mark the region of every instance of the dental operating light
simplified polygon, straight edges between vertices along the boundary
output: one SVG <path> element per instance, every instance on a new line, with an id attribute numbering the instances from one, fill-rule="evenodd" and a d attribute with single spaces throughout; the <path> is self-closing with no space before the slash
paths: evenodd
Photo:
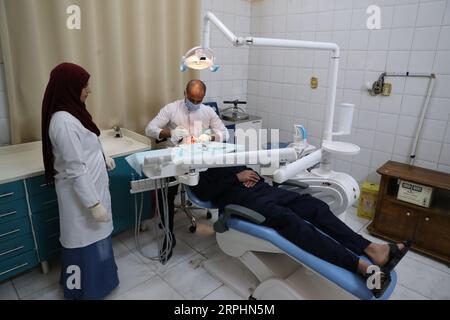
<path id="1" fill-rule="evenodd" d="M 186 71 L 186 68 L 190 68 L 196 70 L 202 70 L 208 68 L 213 72 L 217 71 L 219 67 L 214 63 L 215 59 L 214 52 L 209 48 L 195 47 L 190 50 L 182 57 L 182 61 L 179 69 L 183 72 Z"/>

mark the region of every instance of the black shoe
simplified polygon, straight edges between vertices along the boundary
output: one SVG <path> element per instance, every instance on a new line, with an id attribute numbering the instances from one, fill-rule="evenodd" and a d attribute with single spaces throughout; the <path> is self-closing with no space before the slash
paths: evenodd
<path id="1" fill-rule="evenodd" d="M 386 290 L 389 286 L 391 282 L 391 277 L 389 272 L 385 272 L 382 268 L 381 271 L 378 273 L 380 277 L 380 287 L 371 289 L 372 292 L 374 297 L 378 299 L 378 298 L 382 297 Z M 367 273 L 367 274 L 363 276 L 365 283 L 368 287 L 369 288 L 370 283 L 366 283 L 369 279 L 372 280 L 372 277 L 376 275 L 374 274 Z"/>
<path id="2" fill-rule="evenodd" d="M 406 254 L 409 250 L 412 244 L 412 243 L 413 242 L 410 240 L 403 242 L 404 247 L 401 251 L 398 247 L 396 243 L 395 244 L 389 243 L 389 259 L 387 263 L 382 267 L 383 272 L 389 274 L 395 267 Z"/>

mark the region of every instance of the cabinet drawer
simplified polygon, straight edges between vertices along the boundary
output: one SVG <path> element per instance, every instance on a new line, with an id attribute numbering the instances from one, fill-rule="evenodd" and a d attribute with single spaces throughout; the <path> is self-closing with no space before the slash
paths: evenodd
<path id="1" fill-rule="evenodd" d="M 0 204 L 19 199 L 24 198 L 25 195 L 23 183 L 22 181 L 16 181 L 11 183 L 1 184 L 0 187 Z"/>
<path id="2" fill-rule="evenodd" d="M 24 236 L 30 234 L 31 234 L 31 228 L 29 222 L 28 217 L 24 217 L 26 218 L 17 219 L 0 225 L 0 243 L 13 239 L 17 237 Z"/>
<path id="3" fill-rule="evenodd" d="M 57 209 L 53 209 L 48 211 L 39 213 L 40 214 L 33 215 L 33 222 L 36 231 L 43 230 L 50 230 L 54 231 L 56 229 L 60 230 L 59 229 L 59 214 Z"/>
<path id="4" fill-rule="evenodd" d="M 17 237 L 8 241 L 4 241 L 0 242 L 0 262 L 4 261 L 10 258 L 24 253 L 35 249 L 33 237 L 30 233 L 29 235 L 21 237 Z"/>
<path id="5" fill-rule="evenodd" d="M 19 199 L 21 200 L 17 200 L 1 204 L 0 205 L 0 224 L 2 224 L 16 219 L 21 218 L 28 216 L 28 209 L 27 204 L 25 199 Z"/>
<path id="6" fill-rule="evenodd" d="M 11 258 L 5 261 L 0 262 L 0 282 L 4 280 L 34 267 L 38 264 L 37 257 L 34 250 Z"/>
<path id="7" fill-rule="evenodd" d="M 46 211 L 58 207 L 58 205 L 56 193 L 43 193 L 38 195 L 30 197 L 30 202 L 32 213 L 37 213 L 42 211 Z"/>
<path id="8" fill-rule="evenodd" d="M 59 232 L 56 233 L 48 234 L 44 236 L 38 240 L 39 252 L 40 261 L 45 261 L 59 253 L 61 249 L 61 245 L 59 239 Z"/>
<path id="9" fill-rule="evenodd" d="M 374 220 L 376 228 L 384 233 L 388 234 L 394 238 L 402 241 L 410 239 L 413 239 L 414 236 L 419 214 L 415 211 L 403 206 L 402 206 L 386 200 L 381 203 L 380 210 L 376 215 Z"/>
<path id="10" fill-rule="evenodd" d="M 51 257 L 58 253 L 61 247 L 59 239 L 60 237 L 60 231 L 59 218 L 58 211 L 54 209 L 47 212 L 38 214 L 33 216 L 33 222 L 35 227 L 36 237 L 38 245 L 39 257 L 41 261 L 47 260 Z"/>
<path id="11" fill-rule="evenodd" d="M 37 195 L 43 193 L 52 193 L 56 195 L 55 189 L 54 186 L 48 186 L 46 183 L 44 174 L 43 176 L 39 176 L 31 178 L 26 180 L 27 189 L 30 196 Z"/>

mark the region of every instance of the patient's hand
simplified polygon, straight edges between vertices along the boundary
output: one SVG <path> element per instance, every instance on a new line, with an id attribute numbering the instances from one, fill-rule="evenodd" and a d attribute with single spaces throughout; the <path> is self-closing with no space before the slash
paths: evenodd
<path id="1" fill-rule="evenodd" d="M 236 174 L 236 175 L 238 179 L 241 183 L 248 188 L 254 187 L 260 180 L 260 176 L 255 172 L 252 170 L 245 170 Z"/>
<path id="2" fill-rule="evenodd" d="M 254 187 L 257 183 L 252 181 L 249 181 L 242 184 L 245 186 L 245 187 L 250 188 Z"/>

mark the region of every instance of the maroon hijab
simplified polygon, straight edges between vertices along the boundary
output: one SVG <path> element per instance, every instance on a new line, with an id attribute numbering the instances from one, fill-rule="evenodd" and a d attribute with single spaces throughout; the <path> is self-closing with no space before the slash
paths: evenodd
<path id="1" fill-rule="evenodd" d="M 84 127 L 99 136 L 101 132 L 92 120 L 92 117 L 86 108 L 86 106 L 80 99 L 82 90 L 87 86 L 90 76 L 90 74 L 81 67 L 77 65 L 69 63 L 62 63 L 53 69 L 50 75 L 50 79 L 45 92 L 42 105 L 42 138 L 43 158 L 44 162 L 46 179 L 48 183 L 54 183 L 54 159 L 52 149 L 52 145 L 49 136 L 49 127 L 52 116 L 55 112 L 62 111 L 68 112 L 80 121 Z"/>

